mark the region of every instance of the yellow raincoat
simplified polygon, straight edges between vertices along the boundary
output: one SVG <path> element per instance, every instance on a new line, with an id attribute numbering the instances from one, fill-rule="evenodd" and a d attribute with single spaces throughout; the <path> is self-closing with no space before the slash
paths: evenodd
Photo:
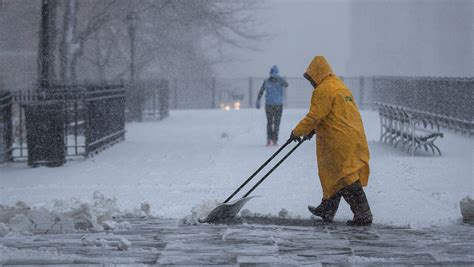
<path id="1" fill-rule="evenodd" d="M 317 83 L 317 87 L 313 90 L 310 109 L 308 113 L 293 130 L 293 134 L 300 137 L 306 135 L 315 130 L 317 138 L 316 143 L 318 170 L 323 192 L 323 198 L 328 199 L 344 187 L 360 180 L 362 186 L 368 185 L 369 167 L 369 151 L 361 117 L 358 108 L 350 91 L 346 86 L 334 73 L 324 57 L 316 56 L 309 66 L 306 73 Z"/>

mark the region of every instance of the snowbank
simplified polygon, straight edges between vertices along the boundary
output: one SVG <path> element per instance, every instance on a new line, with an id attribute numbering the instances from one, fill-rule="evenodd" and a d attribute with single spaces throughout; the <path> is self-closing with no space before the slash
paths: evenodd
<path id="1" fill-rule="evenodd" d="M 193 207 L 192 206 L 191 212 L 190 214 L 181 219 L 181 223 L 184 224 L 188 224 L 193 225 L 200 224 L 198 220 L 204 218 L 215 208 L 222 203 L 216 200 L 205 200 L 198 204 Z"/>
<path id="2" fill-rule="evenodd" d="M 48 209 L 42 206 L 38 207 L 31 207 L 23 202 L 19 202 L 12 206 L 6 206 L 0 205 L 0 236 L 12 234 L 51 233 L 64 233 L 78 231 L 126 229 L 130 228 L 130 224 L 126 221 L 117 223 L 113 219 L 121 215 L 150 216 L 150 205 L 147 203 L 142 203 L 141 208 L 133 211 L 122 212 L 117 206 L 117 202 L 115 198 L 107 198 L 100 192 L 97 191 L 93 193 L 91 201 L 82 201 L 74 199 L 68 201 L 60 200 L 53 201 L 52 209 Z"/>
<path id="3" fill-rule="evenodd" d="M 465 198 L 461 200 L 460 205 L 461 213 L 463 216 L 463 218 L 464 222 L 472 224 L 474 224 L 474 199 L 471 198 L 471 196 L 466 196 Z"/>

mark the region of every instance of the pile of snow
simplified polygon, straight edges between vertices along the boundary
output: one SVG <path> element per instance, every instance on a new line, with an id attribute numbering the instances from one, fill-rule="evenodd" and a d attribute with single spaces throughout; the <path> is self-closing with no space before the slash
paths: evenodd
<path id="1" fill-rule="evenodd" d="M 112 220 L 106 220 L 108 221 L 104 221 L 102 224 L 104 230 L 119 230 L 130 229 L 131 227 L 130 223 L 126 221 L 121 222 L 117 222 Z"/>
<path id="2" fill-rule="evenodd" d="M 92 201 L 83 201 L 75 199 L 69 201 L 59 200 L 55 201 L 50 209 L 43 207 L 32 207 L 23 202 L 18 202 L 13 206 L 8 206 L 0 205 L 0 236 L 11 234 L 50 233 L 64 233 L 77 231 L 129 229 L 131 225 L 126 221 L 118 223 L 112 219 L 124 215 L 128 215 L 144 217 L 150 216 L 150 205 L 147 203 L 142 203 L 140 209 L 136 209 L 132 211 L 123 212 L 118 209 L 116 198 L 107 198 L 100 191 L 93 192 Z"/>
<path id="3" fill-rule="evenodd" d="M 194 225 L 199 224 L 199 220 L 200 218 L 204 218 L 215 208 L 222 203 L 216 200 L 206 200 L 196 205 L 191 209 L 191 214 L 188 215 L 181 220 L 181 223 L 185 224 Z"/>
<path id="4" fill-rule="evenodd" d="M 131 246 L 132 245 L 131 241 L 130 241 L 123 237 L 120 237 L 118 245 L 118 249 L 122 251 L 128 250 Z"/>
<path id="5" fill-rule="evenodd" d="M 190 214 L 181 219 L 182 224 L 192 225 L 196 225 L 200 223 L 199 220 L 204 218 L 216 207 L 222 203 L 216 200 L 206 200 L 198 204 L 193 207 Z M 287 209 L 283 208 L 278 212 L 278 215 L 276 216 L 270 213 L 266 214 L 261 214 L 257 212 L 252 212 L 248 209 L 243 209 L 240 213 L 240 217 L 251 217 L 268 218 L 291 219 L 301 219 L 301 216 L 297 215 L 298 216 L 293 216 Z"/>
<path id="6" fill-rule="evenodd" d="M 0 205 L 0 237 L 9 234 L 10 232 L 22 234 L 27 234 L 32 232 L 55 233 L 66 231 L 70 231 L 74 229 L 74 220 L 63 213 L 50 212 L 44 208 L 32 208 L 25 203 L 20 201 L 13 206 L 6 206 Z"/>
<path id="7" fill-rule="evenodd" d="M 470 197 L 472 196 L 466 196 L 465 198 L 460 201 L 461 214 L 462 212 L 464 222 L 469 223 L 474 223 L 474 200 Z"/>
<path id="8" fill-rule="evenodd" d="M 103 247 L 101 248 L 111 247 L 115 248 L 118 250 L 123 251 L 128 250 L 132 247 L 132 242 L 122 236 L 115 236 L 114 234 L 110 233 L 108 234 L 107 235 L 107 239 L 102 238 L 104 237 L 103 235 L 91 234 L 86 234 L 81 237 L 81 241 L 83 246 L 88 247 Z M 114 239 L 116 240 L 110 240 L 110 238 Z"/>
<path id="9" fill-rule="evenodd" d="M 91 246 L 102 247 L 106 247 L 107 245 L 107 240 L 106 240 L 102 238 L 97 238 L 93 236 L 85 235 L 84 234 L 81 238 L 82 245 L 85 246 Z"/>

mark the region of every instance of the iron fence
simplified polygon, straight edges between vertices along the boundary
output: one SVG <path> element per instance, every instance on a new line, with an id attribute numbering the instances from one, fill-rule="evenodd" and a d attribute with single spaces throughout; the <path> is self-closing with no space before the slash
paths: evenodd
<path id="1" fill-rule="evenodd" d="M 402 77 L 374 76 L 346 77 L 342 76 L 341 78 L 351 91 L 359 108 L 364 109 L 375 109 L 375 102 L 406 108 L 427 114 L 438 121 L 444 127 L 472 135 L 473 127 L 473 98 L 474 78 L 421 77 Z M 257 77 L 249 77 L 247 78 L 214 78 L 193 80 L 189 79 L 175 79 L 170 81 L 170 100 L 172 109 L 207 108 L 221 108 L 225 109 L 244 108 L 254 108 L 258 92 L 265 78 Z M 289 87 L 284 90 L 284 108 L 308 108 L 312 92 L 312 86 L 302 77 L 286 77 Z"/>
<path id="2" fill-rule="evenodd" d="M 170 100 L 170 96 L 169 81 L 165 79 L 158 80 L 152 80 L 139 82 L 127 85 L 126 102 L 126 117 L 127 121 L 141 121 L 144 119 L 156 119 L 161 120 L 169 116 Z"/>
<path id="3" fill-rule="evenodd" d="M 79 90 L 75 91 L 71 90 L 64 90 L 56 87 L 48 92 L 47 96 L 44 92 L 36 90 L 23 90 L 14 92 L 13 103 L 13 114 L 14 142 L 12 147 L 13 155 L 13 159 L 25 159 L 28 155 L 28 151 L 26 139 L 25 106 L 43 100 L 56 100 L 61 102 L 62 112 L 64 115 L 64 133 L 67 152 L 67 156 L 80 156 L 85 155 L 85 146 L 83 134 L 84 130 L 85 118 L 84 114 L 85 112 L 83 100 L 83 91 Z"/>
<path id="4" fill-rule="evenodd" d="M 197 79 L 175 79 L 170 81 L 170 98 L 171 108 L 176 109 L 205 108 L 251 108 L 255 107 L 257 96 L 261 86 L 266 78 L 258 77 L 249 77 L 247 78 L 219 78 Z M 312 93 L 312 87 L 307 80 L 302 77 L 285 77 L 289 84 L 288 88 L 284 88 L 284 106 L 287 108 L 308 108 Z M 351 90 L 358 104 L 362 108 L 372 108 L 372 77 L 341 77 Z"/>
<path id="5" fill-rule="evenodd" d="M 99 87 L 88 87 L 84 98 L 87 114 L 85 133 L 85 154 L 88 155 L 99 150 L 112 143 L 124 140 L 125 136 L 125 89 L 121 86 L 101 86 Z"/>
<path id="6" fill-rule="evenodd" d="M 87 85 L 83 86 L 55 86 L 51 88 L 46 92 L 41 92 L 37 90 L 17 91 L 13 94 L 12 112 L 13 136 L 13 141 L 11 145 L 12 157 L 13 160 L 23 160 L 27 158 L 28 152 L 26 141 L 25 106 L 28 104 L 44 100 L 54 100 L 60 102 L 64 119 L 64 132 L 66 148 L 66 154 L 68 157 L 87 156 L 102 149 L 108 145 L 123 140 L 125 135 L 125 90 L 123 85 L 106 85 L 102 86 L 92 85 Z"/>
<path id="7" fill-rule="evenodd" d="M 0 91 L 0 163 L 7 161 L 11 159 L 11 152 L 12 152 L 11 148 L 13 140 L 12 139 L 12 123 L 11 119 L 12 113 L 12 108 L 13 98 L 10 92 L 6 91 Z"/>

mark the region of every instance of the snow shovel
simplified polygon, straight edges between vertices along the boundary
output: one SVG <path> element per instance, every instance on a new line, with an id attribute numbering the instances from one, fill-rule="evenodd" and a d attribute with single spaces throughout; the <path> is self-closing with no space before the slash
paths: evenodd
<path id="1" fill-rule="evenodd" d="M 286 147 L 293 141 L 290 139 L 284 144 L 262 165 L 237 189 L 221 204 L 214 209 L 204 218 L 197 220 L 201 223 L 209 223 L 214 222 L 221 221 L 234 218 L 248 201 L 255 197 L 249 197 L 249 194 L 255 190 L 269 175 L 299 147 L 302 143 L 308 139 L 304 138 L 294 147 L 263 176 L 248 192 L 239 199 L 229 202 L 232 198 L 264 168 L 274 158 Z"/>

